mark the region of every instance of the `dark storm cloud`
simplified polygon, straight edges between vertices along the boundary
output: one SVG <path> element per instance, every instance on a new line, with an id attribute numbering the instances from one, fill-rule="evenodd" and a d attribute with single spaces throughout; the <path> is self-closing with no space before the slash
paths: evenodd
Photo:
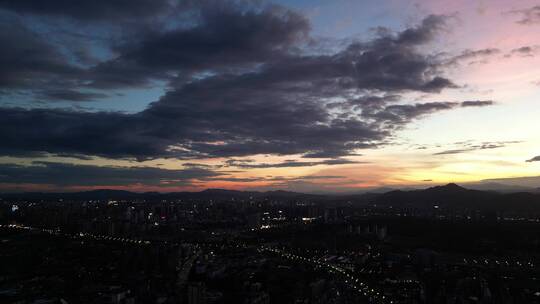
<path id="1" fill-rule="evenodd" d="M 143 29 L 122 24 L 119 28 L 108 28 L 112 33 L 119 32 L 121 39 L 110 44 L 111 52 L 118 55 L 112 59 L 98 63 L 85 69 L 75 66 L 66 51 L 78 59 L 92 57 L 83 46 L 89 41 L 80 41 L 72 47 L 71 41 L 64 41 L 65 50 L 47 42 L 47 39 L 30 30 L 20 23 L 20 19 L 7 14 L 4 22 L 0 23 L 0 42 L 3 46 L 1 53 L 3 70 L 0 75 L 0 87 L 24 87 L 32 90 L 54 88 L 80 89 L 88 86 L 101 89 L 110 89 L 124 87 L 140 87 L 151 84 L 151 80 L 171 80 L 173 74 L 188 80 L 194 73 L 205 73 L 219 69 L 239 69 L 270 61 L 296 51 L 299 42 L 308 42 L 309 22 L 301 15 L 277 6 L 248 9 L 233 1 L 180 1 L 182 5 L 175 5 L 176 13 L 191 12 L 190 17 L 185 17 L 187 25 L 165 31 L 163 25 L 157 26 L 149 25 Z M 38 14 L 57 14 L 78 18 L 93 17 L 107 19 L 117 26 L 116 13 L 134 17 L 134 21 L 140 21 L 133 11 L 149 14 L 157 13 L 151 9 L 146 10 L 145 6 L 158 7 L 171 1 L 138 1 L 85 1 L 75 3 L 71 1 L 55 1 L 50 5 L 33 5 L 33 1 L 3 1 L 4 6 Z M 78 16 L 78 9 L 89 15 Z M 90 37 L 77 37 L 84 40 L 94 40 Z M 126 9 L 119 9 L 127 2 Z M 131 35 L 122 35 L 129 31 Z M 171 22 L 179 21 L 173 18 Z"/>
<path id="2" fill-rule="evenodd" d="M 439 31 L 444 29 L 447 22 L 450 17 L 442 15 L 431 15 L 423 19 L 422 23 L 418 26 L 413 28 L 409 28 L 401 32 L 397 37 L 396 41 L 401 44 L 416 45 L 428 42 L 435 38 Z"/>
<path id="3" fill-rule="evenodd" d="M 2 62 L 1 80 L 26 87 L 30 85 L 59 99 L 83 101 L 101 97 L 76 88 L 91 86 L 105 89 L 126 86 L 140 87 L 156 79 L 169 80 L 167 93 L 139 113 L 127 114 L 108 112 L 82 112 L 52 109 L 34 109 L 0 108 L 0 154 L 20 156 L 41 153 L 99 156 L 110 158 L 134 158 L 140 160 L 168 157 L 180 158 L 235 157 L 259 154 L 300 155 L 305 157 L 330 158 L 339 163 L 339 157 L 356 154 L 357 149 L 377 146 L 412 120 L 429 114 L 462 106 L 487 105 L 452 102 L 437 102 L 418 104 L 395 104 L 402 92 L 436 92 L 457 86 L 440 72 L 445 63 L 418 50 L 421 46 L 432 41 L 446 26 L 448 17 L 431 15 L 417 26 L 395 33 L 386 30 L 370 41 L 355 42 L 332 54 L 320 55 L 307 50 L 309 23 L 299 14 L 274 6 L 256 10 L 244 9 L 238 4 L 210 7 L 205 4 L 200 8 L 200 18 L 188 26 L 158 31 L 151 30 L 114 46 L 115 58 L 86 69 L 74 67 L 41 37 L 25 32 L 20 35 L 1 33 L 0 38 L 11 43 L 4 52 L 11 61 Z M 329 103 L 349 104 L 349 110 L 332 108 Z M 28 58 L 16 55 L 27 50 Z M 32 85 L 43 79 L 47 84 Z M 19 38 L 25 43 L 17 44 Z"/>
<path id="4" fill-rule="evenodd" d="M 334 90 L 333 84 L 325 86 L 321 83 L 317 89 L 317 84 L 309 80 L 295 81 L 296 76 L 276 75 L 268 72 L 263 74 L 221 76 L 210 78 L 184 86 L 178 90 L 169 92 L 145 112 L 145 116 L 157 117 L 170 119 L 177 118 L 179 131 L 190 137 L 189 148 L 214 156 L 237 156 L 266 153 L 285 154 L 298 154 L 310 151 L 335 151 L 342 155 L 347 149 L 344 142 L 351 146 L 373 140 L 381 139 L 384 135 L 384 131 L 378 130 L 366 123 L 356 119 L 341 120 L 332 118 L 318 99 L 326 97 L 326 90 Z M 332 91 L 331 96 L 339 93 Z"/>
<path id="5" fill-rule="evenodd" d="M 45 39 L 31 31 L 22 24 L 14 20 L 7 19 L 0 22 L 0 59 L 0 88 L 15 88 L 15 89 L 39 87 L 54 83 L 66 83 L 72 77 L 78 75 L 82 70 L 70 64 L 59 50 Z"/>
<path id="6" fill-rule="evenodd" d="M 326 106 L 329 109 L 344 109 L 349 111 L 352 110 L 369 110 L 373 111 L 375 110 L 379 110 L 389 103 L 396 102 L 400 100 L 402 96 L 396 95 L 386 95 L 382 96 L 372 95 L 367 96 L 363 96 L 345 101 L 327 103 Z"/>
<path id="7" fill-rule="evenodd" d="M 284 162 L 278 163 L 255 163 L 251 161 L 232 159 L 225 162 L 227 166 L 236 167 L 244 169 L 261 168 L 278 168 L 299 167 L 303 167 L 321 165 L 331 165 L 354 164 L 362 163 L 362 162 L 339 158 L 333 159 L 318 161 L 311 161 L 313 162 L 303 161 L 289 160 Z"/>
<path id="8" fill-rule="evenodd" d="M 246 62 L 260 62 L 269 60 L 281 53 L 288 53 L 293 50 L 290 47 L 308 39 L 309 23 L 303 16 L 287 10 L 274 7 L 266 10 L 241 12 L 231 9 L 224 9 L 203 11 L 200 23 L 192 28 L 175 30 L 162 33 L 151 33 L 133 49 L 128 47 L 123 54 L 122 59 L 134 62 L 138 65 L 155 68 L 201 69 L 209 67 L 214 68 L 224 65 L 233 65 Z"/>
<path id="9" fill-rule="evenodd" d="M 47 90 L 37 94 L 37 98 L 44 99 L 48 101 L 94 101 L 98 99 L 107 97 L 107 95 L 102 93 L 89 93 L 66 89 L 57 89 L 55 90 Z"/>
<path id="10" fill-rule="evenodd" d="M 354 63 L 354 75 L 352 83 L 362 89 L 375 89 L 388 91 L 399 90 L 411 90 L 433 92 L 438 92 L 443 89 L 457 87 L 451 81 L 436 74 L 441 62 L 434 61 L 431 57 L 419 53 L 417 47 L 432 41 L 435 37 L 446 25 L 448 17 L 431 15 L 424 19 L 419 26 L 407 29 L 396 34 L 390 34 L 386 32 L 381 36 L 367 43 L 353 43 L 347 49 L 337 56 L 337 59 L 341 59 L 348 63 Z"/>
<path id="11" fill-rule="evenodd" d="M 538 5 L 527 9 L 517 10 L 511 11 L 510 13 L 516 14 L 520 16 L 520 20 L 517 21 L 517 23 L 525 25 L 530 25 L 540 23 L 540 5 Z"/>
<path id="12" fill-rule="evenodd" d="M 450 81 L 439 76 L 425 76 L 435 72 L 437 65 L 411 48 L 412 41 L 424 43 L 429 35 L 421 35 L 422 39 L 402 34 L 380 37 L 368 43 L 357 43 L 334 55 L 286 57 L 259 67 L 256 71 L 240 74 L 221 74 L 184 84 L 170 91 L 143 113 L 144 116 L 169 119 L 171 124 L 178 121 L 176 129 L 190 137 L 191 141 L 182 147 L 200 152 L 209 157 L 226 157 L 266 153 L 279 154 L 298 154 L 305 153 L 311 157 L 335 157 L 351 154 L 354 149 L 369 147 L 388 136 L 388 131 L 381 127 L 381 120 L 366 121 L 357 115 L 338 119 L 330 114 L 323 101 L 328 98 L 348 98 L 361 90 L 402 91 L 438 91 L 446 87 L 455 87 Z M 434 104 L 422 112 L 426 114 L 450 107 L 446 105 Z M 423 32 L 423 26 L 434 21 L 422 23 L 415 31 Z M 362 100 L 358 100 L 357 107 L 362 107 Z"/>
<path id="13" fill-rule="evenodd" d="M 64 110 L 50 109 L 35 109 L 31 110 L 12 108 L 0 108 L 0 137 L 2 144 L 0 148 L 0 155 L 34 156 L 36 152 L 47 152 L 55 154 L 81 154 L 117 158 L 135 157 L 140 159 L 151 158 L 166 154 L 167 146 L 172 143 L 146 133 L 144 122 L 136 123 L 137 115 L 127 115 L 118 113 L 104 112 L 87 113 Z"/>
<path id="14" fill-rule="evenodd" d="M 379 26 L 372 30 L 380 37 L 385 37 L 394 41 L 400 44 L 413 46 L 425 43 L 431 41 L 439 34 L 441 30 L 444 30 L 451 16 L 443 15 L 430 15 L 425 18 L 422 21 L 418 26 L 405 29 L 396 35 L 388 28 Z"/>
<path id="15" fill-rule="evenodd" d="M 181 72 L 178 78 L 182 84 L 191 73 L 199 72 L 218 73 L 224 70 L 234 72 L 250 66 L 249 64 L 264 64 L 260 77 L 268 77 L 272 81 L 285 77 L 294 77 L 292 81 L 307 81 L 314 80 L 332 82 L 340 81 L 342 86 L 349 86 L 366 89 L 393 90 L 415 90 L 437 92 L 445 88 L 456 86 L 449 80 L 440 76 L 428 76 L 435 73 L 438 63 L 419 53 L 415 47 L 430 41 L 439 30 L 445 26 L 447 17 L 433 15 L 428 17 L 418 26 L 396 34 L 387 34 L 367 43 L 353 43 L 344 50 L 331 56 L 301 56 L 299 46 L 308 40 L 309 23 L 302 15 L 277 7 L 273 7 L 262 11 L 250 12 L 240 12 L 236 9 L 211 10 L 203 14 L 199 24 L 191 28 L 149 34 L 141 41 L 128 43 L 118 48 L 121 56 L 94 67 L 87 76 L 95 87 L 135 86 L 143 84 L 152 78 L 168 78 L 172 71 Z"/>
<path id="16" fill-rule="evenodd" d="M 526 161 L 528 162 L 535 162 L 540 161 L 540 156 L 536 156 L 532 158 L 528 160 Z"/>
<path id="17" fill-rule="evenodd" d="M 13 183 L 48 184 L 60 186 L 90 186 L 94 185 L 107 186 L 122 186 L 135 184 L 171 186 L 176 186 L 189 185 L 192 180 L 202 180 L 213 179 L 223 174 L 209 170 L 200 168 L 191 168 L 175 170 L 170 170 L 148 167 L 113 167 L 86 165 L 81 165 L 47 162 L 35 162 L 29 166 L 10 164 L 0 164 L 0 183 Z"/>
<path id="18" fill-rule="evenodd" d="M 0 7 L 23 14 L 29 14 L 59 16 L 70 17 L 79 20 L 99 21 L 104 20 L 111 21 L 128 18 L 132 19 L 139 18 L 154 17 L 173 8 L 168 0 L 79 0 L 75 1 L 69 0 L 49 0 L 45 1 L 39 0 L 0 0 Z"/>
<path id="19" fill-rule="evenodd" d="M 116 47 L 120 55 L 113 60 L 101 63 L 91 70 L 87 76 L 92 82 L 92 86 L 105 88 L 142 85 L 152 78 L 168 79 L 172 73 L 180 73 L 180 79 L 187 77 L 192 73 L 225 69 L 237 69 L 250 67 L 254 64 L 273 61 L 288 55 L 292 52 L 299 51 L 295 47 L 308 40 L 309 23 L 303 16 L 283 8 L 275 7 L 254 11 L 242 11 L 236 6 L 228 7 L 219 5 L 215 8 L 204 7 L 197 24 L 193 27 L 177 29 L 165 32 L 157 31 L 146 33 L 140 41 L 128 41 L 123 45 Z"/>

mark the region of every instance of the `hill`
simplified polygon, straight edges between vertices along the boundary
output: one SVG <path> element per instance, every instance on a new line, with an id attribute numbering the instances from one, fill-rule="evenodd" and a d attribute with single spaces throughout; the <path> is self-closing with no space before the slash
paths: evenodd
<path id="1" fill-rule="evenodd" d="M 198 192 L 179 192 L 165 193 L 153 192 L 139 193 L 126 191 L 105 189 L 81 192 L 61 193 L 42 193 L 38 192 L 26 193 L 12 193 L 0 194 L 0 198 L 4 199 L 56 201 L 60 199 L 67 200 L 133 200 L 137 199 L 150 201 L 173 200 L 213 200 L 217 201 L 248 200 L 308 201 L 316 203 L 320 202 L 336 204 L 345 204 L 364 205 L 370 203 L 374 203 L 380 206 L 393 206 L 407 208 L 429 209 L 435 206 L 450 208 L 481 209 L 507 211 L 514 211 L 540 213 L 540 192 L 527 192 L 505 193 L 491 191 L 485 191 L 468 189 L 455 184 L 448 184 L 419 190 L 394 190 L 382 193 L 371 192 L 352 195 L 339 195 L 335 194 L 321 195 L 292 192 L 279 190 L 263 192 L 253 191 L 243 191 L 219 189 L 209 189 Z"/>

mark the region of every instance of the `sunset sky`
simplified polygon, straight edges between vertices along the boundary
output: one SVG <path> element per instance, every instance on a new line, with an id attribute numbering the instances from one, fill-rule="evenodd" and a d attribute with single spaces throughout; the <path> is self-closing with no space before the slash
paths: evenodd
<path id="1" fill-rule="evenodd" d="M 419 187 L 454 182 L 463 184 L 496 182 L 540 188 L 540 1 L 401 1 L 305 0 L 287 1 L 49 0 L 0 0 L 0 191 L 73 191 L 103 188 L 139 191 L 194 191 L 212 188 L 251 190 L 287 190 L 307 192 L 351 192 L 380 187 Z"/>

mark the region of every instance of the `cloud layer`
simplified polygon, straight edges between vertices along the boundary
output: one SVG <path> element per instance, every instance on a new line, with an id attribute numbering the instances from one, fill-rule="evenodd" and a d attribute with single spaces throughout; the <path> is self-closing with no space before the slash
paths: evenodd
<path id="1" fill-rule="evenodd" d="M 176 3 L 174 14 L 189 13 L 188 23 L 163 28 L 150 26 L 138 35 L 128 35 L 110 47 L 116 55 L 89 66 L 76 63 L 43 37 L 33 32 L 22 22 L 12 31 L 2 31 L 3 58 L 0 84 L 8 94 L 19 89 L 45 100 L 83 102 L 107 97 L 111 89 L 148 86 L 154 81 L 166 81 L 168 91 L 144 111 L 134 114 L 111 112 L 86 112 L 51 109 L 1 108 L 0 139 L 3 144 L 0 153 L 4 155 L 21 156 L 43 153 L 88 155 L 109 158 L 132 158 L 140 160 L 168 157 L 180 159 L 247 156 L 256 154 L 301 155 L 308 157 L 333 158 L 355 154 L 358 149 L 377 146 L 386 141 L 394 132 L 418 117 L 458 107 L 491 105 L 489 101 L 402 103 L 400 95 L 410 92 L 435 93 L 458 86 L 441 73 L 445 63 L 418 49 L 434 40 L 447 26 L 448 16 L 429 15 L 417 25 L 398 32 L 380 28 L 373 40 L 355 41 L 336 51 L 319 53 L 313 46 L 317 43 L 310 35 L 310 23 L 301 15 L 279 6 L 245 7 L 231 1 L 213 6 L 211 1 L 198 4 Z M 0 5 L 17 13 L 45 16 L 61 16 L 87 22 L 110 22 L 118 18 L 123 19 L 158 16 L 170 2 L 159 2 L 147 10 L 148 1 L 130 3 L 128 12 L 119 10 L 124 1 L 83 1 L 80 7 L 58 1 L 49 6 L 35 4 L 31 1 L 1 1 Z"/>
<path id="2" fill-rule="evenodd" d="M 363 36 L 339 38 L 321 37 L 316 19 L 285 7 L 258 1 L 180 0 L 113 0 L 73 1 L 0 0 L 0 161 L 18 164 L 0 164 L 0 183 L 52 184 L 59 187 L 90 186 L 101 183 L 105 186 L 143 184 L 154 187 L 186 187 L 219 183 L 265 183 L 278 186 L 343 182 L 344 174 L 364 176 L 354 170 L 384 170 L 384 165 L 368 163 L 386 159 L 379 154 L 390 153 L 419 125 L 416 121 L 445 112 L 457 111 L 461 118 L 477 122 L 491 111 L 478 109 L 498 105 L 495 110 L 504 110 L 506 94 L 491 94 L 496 88 L 487 87 L 507 81 L 491 80 L 492 64 L 498 58 L 510 66 L 538 58 L 538 43 L 524 38 L 514 45 L 477 41 L 472 49 L 468 36 L 464 45 L 451 40 L 462 15 L 427 15 L 398 27 L 402 19 L 396 17 L 391 28 L 374 27 Z M 475 131 L 465 138 L 476 138 L 469 143 L 443 144 L 424 156 L 441 162 L 458 158 L 440 156 L 506 147 L 515 142 L 502 141 L 497 135 L 479 139 Z M 533 29 L 537 7 L 507 13 L 509 25 L 522 29 Z M 446 127 L 426 118 L 427 132 L 422 131 L 418 143 L 443 142 L 434 131 Z M 397 168 L 386 181 L 396 182 L 415 175 L 398 176 Z M 363 178 L 346 177 L 351 187 L 362 185 Z M 141 161 L 134 167 L 117 167 L 110 164 L 132 164 L 126 161 Z M 183 169 L 165 170 L 168 165 Z M 150 168 L 158 162 L 167 165 Z"/>

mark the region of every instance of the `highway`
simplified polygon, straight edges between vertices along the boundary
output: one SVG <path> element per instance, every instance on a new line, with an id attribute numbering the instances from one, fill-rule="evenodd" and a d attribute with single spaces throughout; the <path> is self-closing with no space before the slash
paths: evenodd
<path id="1" fill-rule="evenodd" d="M 76 239 L 89 239 L 101 241 L 111 241 L 140 246 L 159 245 L 169 245 L 173 246 L 180 245 L 192 245 L 196 250 L 204 248 L 211 249 L 227 247 L 234 249 L 244 248 L 245 249 L 251 248 L 256 250 L 261 253 L 277 256 L 292 262 L 307 264 L 315 268 L 326 270 L 329 274 L 337 276 L 347 287 L 357 292 L 368 303 L 374 303 L 381 304 L 386 303 L 393 304 L 393 300 L 385 296 L 382 292 L 377 290 L 353 275 L 349 270 L 327 262 L 322 259 L 311 258 L 302 256 L 283 249 L 276 248 L 263 245 L 255 246 L 251 246 L 244 244 L 228 244 L 181 242 L 183 243 L 129 238 L 79 232 L 77 233 L 66 233 L 56 229 L 37 228 L 18 224 L 12 224 L 4 225 L 0 224 L 0 228 L 12 229 L 30 231 Z"/>

